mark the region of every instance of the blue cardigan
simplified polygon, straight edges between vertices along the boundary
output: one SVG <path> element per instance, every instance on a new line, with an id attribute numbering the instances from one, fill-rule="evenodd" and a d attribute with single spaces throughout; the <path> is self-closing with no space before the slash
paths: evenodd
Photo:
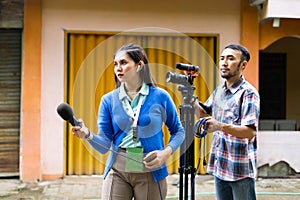
<path id="1" fill-rule="evenodd" d="M 164 148 L 163 134 L 162 129 L 163 123 L 167 126 L 171 136 L 167 145 L 171 147 L 173 152 L 183 143 L 185 136 L 185 132 L 178 115 L 175 105 L 170 96 L 166 91 L 160 88 L 149 86 L 149 93 L 144 102 L 141 109 L 138 121 L 138 135 L 144 149 L 144 153 L 148 153 L 155 150 L 163 150 Z M 112 150 L 107 160 L 106 167 L 104 173 L 104 178 L 106 177 L 114 162 L 119 145 L 126 134 L 131 127 L 133 121 L 125 111 L 119 98 L 119 88 L 118 88 L 104 95 L 101 100 L 98 112 L 98 135 L 94 135 L 93 139 L 88 142 L 98 151 L 104 155 L 111 147 Z M 168 172 L 165 164 L 157 170 L 151 171 L 155 182 L 157 182 L 165 178 L 168 174 Z"/>

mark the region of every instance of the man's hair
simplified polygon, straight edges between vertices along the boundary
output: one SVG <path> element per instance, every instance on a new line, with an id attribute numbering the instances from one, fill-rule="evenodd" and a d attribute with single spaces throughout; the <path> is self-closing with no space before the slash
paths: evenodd
<path id="1" fill-rule="evenodd" d="M 245 60 L 248 62 L 250 59 L 250 54 L 248 50 L 243 46 L 235 44 L 231 44 L 227 46 L 223 49 L 227 49 L 227 48 L 240 51 L 242 53 L 241 58 L 241 62 Z"/>

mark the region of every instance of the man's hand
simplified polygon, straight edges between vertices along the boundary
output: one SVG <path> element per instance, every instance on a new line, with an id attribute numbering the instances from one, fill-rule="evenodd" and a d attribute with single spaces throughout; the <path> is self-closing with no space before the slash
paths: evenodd
<path id="1" fill-rule="evenodd" d="M 247 138 L 252 139 L 256 134 L 256 129 L 254 125 L 247 125 L 249 126 L 243 125 L 237 125 L 222 123 L 218 121 L 211 117 L 207 120 L 207 131 L 208 133 L 216 131 L 222 131 L 228 134 L 238 137 L 243 138 Z"/>
<path id="2" fill-rule="evenodd" d="M 220 122 L 211 117 L 209 117 L 206 123 L 207 127 L 207 132 L 210 133 L 216 131 L 222 131 L 223 125 L 224 124 Z"/>

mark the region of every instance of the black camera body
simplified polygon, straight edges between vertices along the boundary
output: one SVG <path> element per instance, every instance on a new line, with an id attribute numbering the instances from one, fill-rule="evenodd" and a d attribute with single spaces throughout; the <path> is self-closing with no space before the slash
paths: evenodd
<path id="1" fill-rule="evenodd" d="M 166 82 L 170 82 L 182 85 L 190 85 L 188 84 L 192 85 L 193 83 L 191 78 L 190 75 L 185 75 L 179 74 L 175 72 L 167 72 L 166 77 Z"/>
<path id="2" fill-rule="evenodd" d="M 175 72 L 168 72 L 166 75 L 166 82 L 170 82 L 186 86 L 191 85 L 193 85 L 193 79 L 197 76 L 196 74 L 192 74 L 192 72 L 199 72 L 200 70 L 201 69 L 197 66 L 187 64 L 177 63 L 176 66 L 177 69 L 184 70 L 187 72 L 187 75 L 179 74 Z"/>

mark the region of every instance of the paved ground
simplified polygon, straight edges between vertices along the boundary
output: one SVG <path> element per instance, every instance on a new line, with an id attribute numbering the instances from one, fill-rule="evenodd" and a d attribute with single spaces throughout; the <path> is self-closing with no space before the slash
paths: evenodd
<path id="1" fill-rule="evenodd" d="M 0 179 L 0 199 L 15 200 L 17 199 L 22 200 L 78 200 L 82 199 L 87 200 L 100 200 L 101 192 L 102 177 L 98 176 L 67 176 L 65 178 L 53 181 L 29 182 L 24 182 L 14 179 Z M 265 179 L 259 178 L 256 183 L 257 193 L 257 200 L 300 200 L 300 179 L 291 178 L 289 179 Z M 215 198 L 213 177 L 208 175 L 201 175 L 196 177 L 195 194 L 195 200 L 214 200 Z M 179 190 L 176 184 L 179 175 L 170 175 L 168 178 L 168 194 L 167 199 L 179 199 L 178 195 Z"/>

